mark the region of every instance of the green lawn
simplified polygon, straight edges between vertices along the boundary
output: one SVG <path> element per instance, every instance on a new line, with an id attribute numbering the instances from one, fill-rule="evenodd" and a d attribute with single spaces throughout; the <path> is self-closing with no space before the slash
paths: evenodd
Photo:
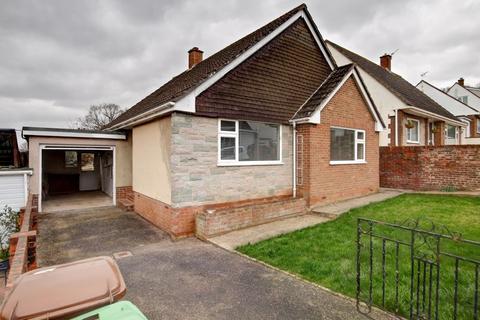
<path id="1" fill-rule="evenodd" d="M 430 228 L 433 221 L 437 226 L 443 225 L 452 231 L 461 233 L 463 238 L 480 241 L 480 198 L 451 196 L 408 194 L 353 210 L 333 221 L 274 238 L 252 245 L 246 245 L 236 250 L 272 265 L 299 275 L 304 278 L 352 297 L 356 295 L 356 252 L 357 218 L 360 217 L 390 222 L 400 222 L 409 219 L 421 219 L 423 228 Z M 460 263 L 458 300 L 459 319 L 473 319 L 473 305 L 475 270 L 472 264 Z M 453 311 L 454 259 L 442 258 L 440 297 L 440 319 L 451 319 Z M 409 251 L 407 247 L 400 247 L 399 262 L 400 268 L 399 313 L 407 316 L 410 293 L 410 267 Z M 394 288 L 395 278 L 395 245 L 387 242 L 386 251 L 386 300 L 385 307 L 391 311 L 395 311 L 395 292 Z M 373 298 L 375 305 L 380 305 L 382 300 L 381 290 L 382 276 L 382 242 L 374 239 L 373 288 Z M 480 260 L 480 247 L 460 245 L 451 241 L 442 241 L 442 250 Z M 367 274 L 369 269 L 368 237 L 364 237 L 362 244 L 361 264 L 362 268 L 362 297 L 367 300 L 368 294 Z M 393 238 L 408 241 L 411 234 L 380 227 L 378 232 Z M 425 244 L 418 250 L 424 252 L 431 252 L 429 246 Z M 425 308 L 428 309 L 428 296 Z"/>

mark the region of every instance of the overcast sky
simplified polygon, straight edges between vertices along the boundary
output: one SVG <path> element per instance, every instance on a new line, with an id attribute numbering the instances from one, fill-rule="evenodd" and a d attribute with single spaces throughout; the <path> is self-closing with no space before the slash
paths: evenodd
<path id="1" fill-rule="evenodd" d="M 20 128 L 24 125 L 66 127 L 75 119 L 84 114 L 91 104 L 112 103 L 128 108 L 187 67 L 187 50 L 194 46 L 200 47 L 208 56 L 301 3 L 297 1 L 254 0 L 182 1 L 137 0 L 133 1 L 45 0 L 41 1 L 5 0 L 0 5 L 0 127 Z M 439 0 L 435 1 L 336 0 L 307 2 L 308 8 L 324 38 L 329 39 L 377 62 L 380 55 L 399 49 L 393 58 L 392 69 L 415 85 L 420 79 L 420 74 L 427 71 L 426 80 L 441 87 L 449 86 L 462 75 L 471 86 L 480 83 L 480 1 Z"/>

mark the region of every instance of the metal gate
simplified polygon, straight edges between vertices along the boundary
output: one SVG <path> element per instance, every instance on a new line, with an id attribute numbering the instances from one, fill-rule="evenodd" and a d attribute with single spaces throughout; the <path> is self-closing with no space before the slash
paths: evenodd
<path id="1" fill-rule="evenodd" d="M 410 220 L 400 223 L 389 223 L 368 219 L 358 218 L 357 225 L 356 264 L 356 290 L 357 310 L 368 314 L 373 306 L 413 319 L 473 319 L 478 320 L 480 316 L 479 302 L 480 242 L 465 239 L 459 234 L 450 232 L 447 228 L 437 226 L 432 222 L 424 220 Z"/>

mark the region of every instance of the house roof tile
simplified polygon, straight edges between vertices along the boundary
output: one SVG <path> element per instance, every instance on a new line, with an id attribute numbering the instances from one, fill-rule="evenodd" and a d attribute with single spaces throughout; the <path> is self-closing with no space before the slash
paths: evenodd
<path id="1" fill-rule="evenodd" d="M 163 104 L 171 101 L 175 102 L 234 60 L 237 57 L 263 39 L 297 13 L 307 8 L 306 5 L 302 4 L 260 28 L 228 46 L 202 61 L 190 69 L 183 72 L 169 81 L 129 109 L 105 127 L 107 128 L 141 114 Z"/>
<path id="2" fill-rule="evenodd" d="M 432 113 L 457 121 L 460 120 L 418 89 L 396 73 L 387 70 L 375 63 L 339 45 L 327 40 L 326 42 L 336 49 L 363 70 L 373 77 L 390 91 L 402 101 L 410 106 L 416 107 L 425 111 Z"/>
<path id="3" fill-rule="evenodd" d="M 338 85 L 351 70 L 354 66 L 353 64 L 350 64 L 340 67 L 333 71 L 303 105 L 296 113 L 292 119 L 300 119 L 304 118 L 309 117 L 314 113 L 317 108 L 335 89 Z"/>

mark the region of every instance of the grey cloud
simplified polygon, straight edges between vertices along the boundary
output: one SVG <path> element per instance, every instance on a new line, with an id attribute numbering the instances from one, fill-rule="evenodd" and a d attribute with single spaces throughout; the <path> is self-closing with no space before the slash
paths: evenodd
<path id="1" fill-rule="evenodd" d="M 65 126 L 86 111 L 90 104 L 110 102 L 129 107 L 176 74 L 185 70 L 187 62 L 186 50 L 198 45 L 208 56 L 299 4 L 293 0 L 238 1 L 191 0 L 173 1 L 139 0 L 71 1 L 56 0 L 36 1 L 17 0 L 2 2 L 0 16 L 0 127 L 20 127 L 24 125 L 42 125 Z M 472 84 L 480 82 L 480 44 L 478 39 L 480 3 L 476 1 L 439 0 L 434 2 L 369 0 L 365 1 L 337 0 L 333 1 L 310 1 L 307 5 L 323 36 L 360 53 L 376 62 L 381 54 L 400 48 L 393 61 L 394 70 L 415 84 L 421 72 L 429 71 L 426 79 L 441 86 L 450 84 L 462 75 Z"/>

